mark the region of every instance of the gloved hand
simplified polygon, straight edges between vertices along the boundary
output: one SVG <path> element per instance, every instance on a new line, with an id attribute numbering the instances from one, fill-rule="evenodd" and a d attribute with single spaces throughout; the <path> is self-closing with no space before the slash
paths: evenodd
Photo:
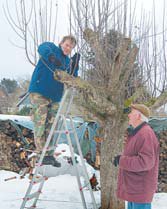
<path id="1" fill-rule="evenodd" d="M 48 61 L 54 64 L 58 67 L 62 65 L 61 61 L 54 56 L 55 55 L 50 55 L 48 59 L 50 60 Z"/>
<path id="2" fill-rule="evenodd" d="M 72 62 L 71 69 L 71 73 L 69 74 L 73 75 L 75 71 L 76 68 L 78 68 L 80 57 L 81 56 L 80 53 L 76 53 L 72 56 L 74 57 L 71 57 Z"/>
<path id="3" fill-rule="evenodd" d="M 71 58 L 74 63 L 78 63 L 80 59 L 80 55 L 81 57 L 80 53 L 75 53 Z"/>
<path id="4" fill-rule="evenodd" d="M 119 162 L 121 155 L 118 155 L 114 157 L 113 163 L 116 168 L 119 164 Z"/>

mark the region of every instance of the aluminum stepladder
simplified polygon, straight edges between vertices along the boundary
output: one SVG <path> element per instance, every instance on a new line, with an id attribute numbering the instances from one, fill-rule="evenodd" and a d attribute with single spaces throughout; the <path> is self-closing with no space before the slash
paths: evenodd
<path id="1" fill-rule="evenodd" d="M 72 117 L 69 117 L 70 129 L 70 131 L 67 125 L 67 117 L 74 97 L 75 91 L 75 89 L 71 87 L 71 88 L 65 90 L 65 92 L 56 115 L 49 134 L 41 154 L 40 157 L 39 161 L 34 169 L 34 174 L 22 202 L 20 209 L 29 208 L 27 209 L 32 209 L 37 208 L 37 202 L 38 200 L 45 182 L 48 178 L 47 176 L 41 175 L 39 178 L 38 174 L 40 169 L 41 168 L 43 159 L 47 151 L 54 151 L 61 137 L 62 136 L 60 135 L 65 133 L 70 150 L 73 165 L 75 169 L 76 176 L 80 194 L 83 206 L 84 209 L 88 209 L 83 191 L 79 173 L 71 140 L 71 135 L 69 134 L 73 134 L 74 139 L 80 157 L 83 170 L 83 176 L 90 193 L 92 204 L 92 209 L 97 209 L 97 207 L 93 192 L 90 183 L 89 178 L 86 167 L 79 141 L 77 133 L 73 122 Z M 32 192 L 34 185 L 37 185 L 38 183 L 38 187 L 36 192 Z M 31 202 L 32 200 L 32 205 L 30 206 L 26 206 L 30 200 Z M 66 100 L 70 100 L 69 101 L 66 106 L 65 104 Z M 49 146 L 52 142 L 53 146 Z"/>

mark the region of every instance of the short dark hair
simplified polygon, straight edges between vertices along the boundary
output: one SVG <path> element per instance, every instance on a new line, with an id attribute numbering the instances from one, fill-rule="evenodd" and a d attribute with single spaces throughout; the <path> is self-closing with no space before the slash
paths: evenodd
<path id="1" fill-rule="evenodd" d="M 61 41 L 60 44 L 64 43 L 66 40 L 70 40 L 73 45 L 74 43 L 74 47 L 75 47 L 77 42 L 75 37 L 72 35 L 66 35 L 68 36 L 64 36 Z"/>

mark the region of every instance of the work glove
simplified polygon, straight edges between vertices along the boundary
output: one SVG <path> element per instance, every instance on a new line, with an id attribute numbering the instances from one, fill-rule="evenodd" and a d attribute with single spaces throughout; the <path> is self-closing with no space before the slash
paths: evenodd
<path id="1" fill-rule="evenodd" d="M 69 74 L 73 75 L 75 71 L 76 68 L 77 70 L 79 63 L 80 57 L 80 53 L 76 53 L 72 56 L 74 57 L 71 57 L 72 62 L 71 67 L 71 73 Z"/>
<path id="2" fill-rule="evenodd" d="M 116 168 L 119 164 L 119 162 L 121 155 L 118 155 L 114 157 L 113 163 Z"/>
<path id="3" fill-rule="evenodd" d="M 55 55 L 50 55 L 48 59 L 50 60 L 48 61 L 54 64 L 58 67 L 60 67 L 62 65 L 61 61 L 54 56 Z"/>

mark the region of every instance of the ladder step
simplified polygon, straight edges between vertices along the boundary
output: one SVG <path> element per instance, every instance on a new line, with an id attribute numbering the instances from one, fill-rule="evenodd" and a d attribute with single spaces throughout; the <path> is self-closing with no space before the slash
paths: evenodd
<path id="1" fill-rule="evenodd" d="M 35 192 L 31 194 L 30 194 L 23 198 L 24 199 L 28 200 L 27 201 L 32 199 L 38 197 L 41 192 L 42 191 L 39 191 Z"/>
<path id="2" fill-rule="evenodd" d="M 51 146 L 47 148 L 47 151 L 50 151 L 55 150 L 56 146 Z"/>
<path id="3" fill-rule="evenodd" d="M 48 180 L 48 177 L 44 176 L 40 176 L 40 177 L 37 176 L 35 177 L 34 178 L 32 181 L 33 184 L 35 184 Z"/>
<path id="4" fill-rule="evenodd" d="M 53 133 L 62 133 L 60 134 L 64 133 L 66 134 L 73 133 L 74 133 L 74 130 L 57 130 Z"/>

